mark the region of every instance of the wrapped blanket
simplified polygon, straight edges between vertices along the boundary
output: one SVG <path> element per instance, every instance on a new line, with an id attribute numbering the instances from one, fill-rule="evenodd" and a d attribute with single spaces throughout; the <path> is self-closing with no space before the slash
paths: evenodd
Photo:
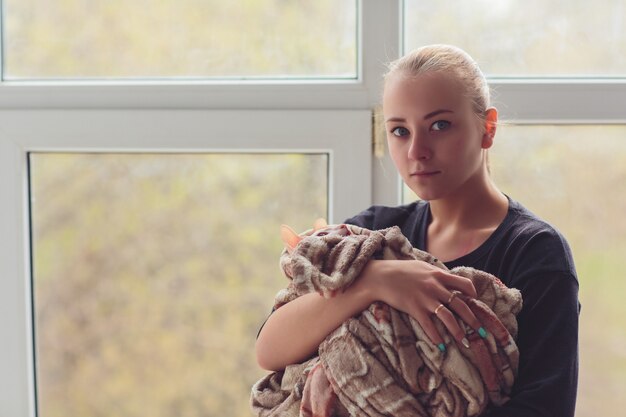
<path id="1" fill-rule="evenodd" d="M 450 272 L 472 279 L 478 298 L 462 297 L 489 334 L 485 340 L 459 320 L 460 326 L 466 330 L 470 348 L 458 344 L 437 317 L 432 318 L 448 348 L 443 353 L 432 343 L 418 323 L 406 314 L 398 311 L 381 302 L 375 302 L 360 314 L 347 320 L 320 344 L 318 354 L 304 363 L 291 365 L 283 371 L 270 373 L 252 387 L 251 406 L 256 415 L 265 417 L 282 416 L 397 416 L 460 417 L 480 415 L 490 402 L 499 405 L 507 401 L 517 370 L 519 354 L 514 339 L 517 333 L 516 315 L 521 309 L 521 296 L 518 290 L 508 288 L 492 275 L 471 268 L 459 267 Z M 445 265 L 427 253 L 413 248 L 397 227 L 373 231 L 350 225 L 340 225 L 307 232 L 290 251 L 283 252 L 280 262 L 283 271 L 291 281 L 286 289 L 280 291 L 274 300 L 277 308 L 304 294 L 315 291 L 325 297 L 330 297 L 348 287 L 357 277 L 369 259 L 418 259 L 446 269 Z"/>

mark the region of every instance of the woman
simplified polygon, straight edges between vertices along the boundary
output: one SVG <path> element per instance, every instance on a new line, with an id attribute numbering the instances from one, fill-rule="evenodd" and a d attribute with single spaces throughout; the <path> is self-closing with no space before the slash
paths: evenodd
<path id="1" fill-rule="evenodd" d="M 544 416 L 565 417 L 574 416 L 578 365 L 578 283 L 570 249 L 559 232 L 498 190 L 490 177 L 487 152 L 494 142 L 498 113 L 489 103 L 489 91 L 484 77 L 475 62 L 463 50 L 445 45 L 434 45 L 421 48 L 392 63 L 385 79 L 383 110 L 390 154 L 403 180 L 422 200 L 400 207 L 374 206 L 345 222 L 376 230 L 397 225 L 416 248 L 430 252 L 450 268 L 462 265 L 484 270 L 498 277 L 508 286 L 521 289 L 524 305 L 518 317 L 520 361 L 519 370 L 510 401 L 503 406 L 487 409 L 486 416 Z M 420 261 L 370 261 L 357 281 L 342 294 L 328 300 L 314 293 L 303 296 L 285 305 L 272 314 L 260 332 L 256 346 L 259 365 L 267 370 L 279 370 L 289 364 L 303 361 L 315 353 L 320 342 L 344 321 L 377 300 L 405 312 L 418 321 L 434 344 L 445 352 L 445 345 L 432 320 L 435 313 L 459 342 L 465 346 L 465 335 L 454 317 L 459 317 L 481 334 L 485 332 L 462 299 L 452 296 L 454 290 L 476 296 L 470 280 L 447 273 Z"/>

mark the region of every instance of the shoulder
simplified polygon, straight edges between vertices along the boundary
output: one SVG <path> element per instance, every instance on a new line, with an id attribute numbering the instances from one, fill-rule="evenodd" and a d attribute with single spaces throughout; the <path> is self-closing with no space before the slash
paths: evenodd
<path id="1" fill-rule="evenodd" d="M 427 204 L 419 200 L 409 204 L 398 206 L 392 206 L 374 205 L 352 217 L 344 221 L 344 223 L 351 224 L 366 228 L 372 230 L 377 230 L 387 228 L 393 226 L 402 226 L 408 222 L 423 215 L 427 208 Z"/>
<path id="2" fill-rule="evenodd" d="M 567 240 L 557 228 L 539 217 L 518 202 L 510 199 L 510 207 L 507 219 L 508 224 L 503 234 L 500 244 L 506 246 L 509 260 L 517 270 L 514 276 L 520 279 L 533 275 L 549 273 L 556 276 L 565 277 L 577 281 L 572 252 Z"/>
<path id="3" fill-rule="evenodd" d="M 557 325 L 564 332 L 566 328 L 573 332 L 580 309 L 578 297 L 579 284 L 571 249 L 564 235 L 553 225 L 541 218 L 518 202 L 511 200 L 506 225 L 494 250 L 500 254 L 498 260 L 502 276 L 506 278 L 506 285 L 521 290 L 523 301 L 523 307 L 518 319 L 525 329 L 529 339 L 535 337 L 540 330 Z M 520 336 L 524 332 L 520 326 Z M 552 333 L 558 332 L 552 327 Z M 535 342 L 530 340 L 529 345 Z"/>

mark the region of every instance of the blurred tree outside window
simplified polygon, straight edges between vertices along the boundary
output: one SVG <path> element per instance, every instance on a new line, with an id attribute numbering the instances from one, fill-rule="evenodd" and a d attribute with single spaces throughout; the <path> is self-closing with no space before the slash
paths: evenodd
<path id="1" fill-rule="evenodd" d="M 626 309 L 621 297 L 626 291 L 626 282 L 620 278 L 623 267 L 623 254 L 626 250 L 626 222 L 623 215 L 626 211 L 626 126 L 579 125 L 571 126 L 507 125 L 499 126 L 494 146 L 490 151 L 490 162 L 493 179 L 503 192 L 520 202 L 561 231 L 569 242 L 573 252 L 580 285 L 579 296 L 582 307 L 580 319 L 580 367 L 578 396 L 576 416 L 581 417 L 593 417 L 599 415 L 618 416 L 626 407 L 626 397 L 620 394 L 626 391 L 626 330 L 623 325 Z M 404 201 L 409 202 L 418 197 L 405 187 Z"/>
<path id="2" fill-rule="evenodd" d="M 102 145 L 103 153 L 29 152 L 37 404 L 39 416 L 153 416 L 249 415 L 249 388 L 264 372 L 257 368 L 252 347 L 257 330 L 269 311 L 274 293 L 286 283 L 277 266 L 282 247 L 277 227 L 285 222 L 297 230 L 307 229 L 315 217 L 328 217 L 329 155 L 284 153 L 119 153 Z M 90 80 L 149 79 L 156 82 L 178 79 L 242 80 L 247 79 L 356 79 L 359 57 L 369 46 L 357 44 L 359 1 L 213 0 L 4 0 L 3 5 L 3 80 Z M 626 313 L 620 301 L 619 255 L 626 246 L 624 225 L 619 222 L 625 209 L 626 157 L 623 125 L 548 125 L 528 119 L 521 124 L 500 126 L 491 160 L 493 176 L 502 190 L 559 228 L 572 245 L 581 286 L 581 368 L 577 416 L 618 415 L 626 405 L 622 395 L 626 370 L 625 332 L 618 323 Z M 589 2 L 528 1 L 444 0 L 436 2 L 404 0 L 404 50 L 431 43 L 451 43 L 468 50 L 491 79 L 519 77 L 518 82 L 543 77 L 615 79 L 626 74 L 626 5 L 620 0 Z M 417 198 L 405 190 L 404 202 Z"/>
<path id="3" fill-rule="evenodd" d="M 280 224 L 285 223 L 300 231 L 310 228 L 314 219 L 328 216 L 328 154 L 182 154 L 42 153 L 30 153 L 38 408 L 40 417 L 97 416 L 250 416 L 248 401 L 252 384 L 266 373 L 258 368 L 253 347 L 258 329 L 270 311 L 275 293 L 289 283 L 279 270 L 278 261 L 281 251 Z"/>
<path id="4" fill-rule="evenodd" d="M 357 0 L 331 1 L 240 0 L 234 1 L 208 0 L 4 0 L 4 80 L 158 78 L 357 78 Z"/>
<path id="5" fill-rule="evenodd" d="M 445 43 L 459 46 L 477 60 L 486 75 L 502 77 L 575 76 L 585 77 L 600 76 L 622 76 L 626 74 L 626 3 L 622 0 L 604 0 L 600 2 L 591 2 L 583 0 L 570 0 L 565 3 L 559 0 L 528 0 L 524 1 L 506 0 L 491 1 L 487 0 L 445 0 L 435 1 L 405 0 L 405 26 L 404 41 L 406 51 L 422 45 L 437 43 Z"/>

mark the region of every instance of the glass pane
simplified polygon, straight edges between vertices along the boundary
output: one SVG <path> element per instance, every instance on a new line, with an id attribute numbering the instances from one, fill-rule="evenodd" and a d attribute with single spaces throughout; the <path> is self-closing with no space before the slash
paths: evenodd
<path id="1" fill-rule="evenodd" d="M 30 153 L 38 401 L 40 417 L 95 416 L 248 416 L 251 385 L 266 373 L 257 367 L 253 346 L 257 332 L 272 306 L 275 293 L 287 284 L 277 265 L 282 246 L 279 227 L 284 222 L 299 230 L 310 228 L 316 217 L 327 217 L 328 154 L 74 154 Z"/>
<path id="2" fill-rule="evenodd" d="M 464 49 L 476 59 L 485 73 L 492 76 L 593 76 L 626 76 L 626 3 L 622 0 L 606 0 L 599 2 L 573 0 L 566 3 L 560 0 L 532 0 L 524 1 L 502 0 L 449 0 L 433 1 L 405 0 L 405 46 L 407 51 L 425 44 L 444 43 L 456 45 Z"/>
<path id="3" fill-rule="evenodd" d="M 594 417 L 600 415 L 620 415 L 626 407 L 626 339 L 626 328 L 623 324 L 626 312 L 623 296 L 626 292 L 626 282 L 623 278 L 623 261 L 626 250 L 626 153 L 626 126 L 505 126 L 500 127 L 490 158 L 492 174 L 500 189 L 557 227 L 567 238 L 572 248 L 579 277 L 582 309 L 580 320 L 580 350 L 581 360 L 577 417 Z M 405 192 L 405 202 L 413 201 L 414 194 Z"/>
<path id="4" fill-rule="evenodd" d="M 623 261 L 626 248 L 626 157 L 625 126 L 503 126 L 499 133 L 500 140 L 491 157 L 494 178 L 503 191 L 523 202 L 529 208 L 559 228 L 566 236 L 572 247 L 580 280 L 581 317 L 580 349 L 581 361 L 577 417 L 594 417 L 600 415 L 620 415 L 626 407 L 626 349 L 626 329 L 623 324 L 626 311 L 623 295 L 626 291 L 626 282 L 623 278 Z"/>
<path id="5" fill-rule="evenodd" d="M 356 0 L 345 1 L 321 0 L 308 2 L 275 0 L 242 0 L 238 1 L 206 0 L 171 0 L 149 1 L 127 0 L 5 0 L 5 50 L 4 61 L 5 79 L 88 78 L 114 77 L 118 78 L 175 77 L 356 78 L 356 57 L 357 19 Z"/>

